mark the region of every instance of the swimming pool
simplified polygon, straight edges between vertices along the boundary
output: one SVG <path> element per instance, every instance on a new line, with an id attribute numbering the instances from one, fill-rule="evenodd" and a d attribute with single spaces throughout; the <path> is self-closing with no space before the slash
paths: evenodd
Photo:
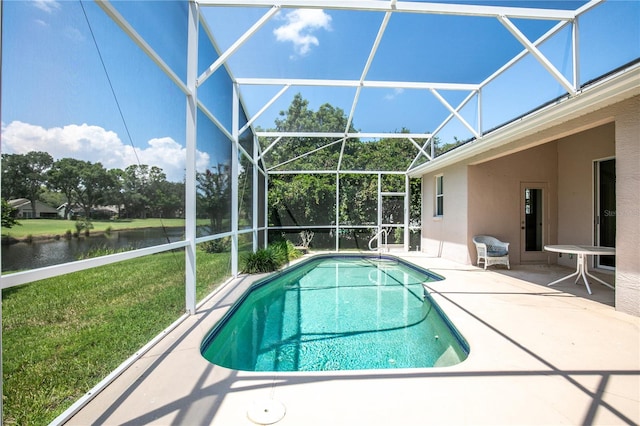
<path id="1" fill-rule="evenodd" d="M 429 367 L 454 365 L 465 360 L 470 350 L 465 340 L 423 288 L 423 283 L 442 279 L 442 277 L 392 256 L 319 255 L 254 284 L 213 328 L 202 343 L 201 352 L 206 359 L 215 364 L 232 369 L 254 371 L 322 371 Z"/>

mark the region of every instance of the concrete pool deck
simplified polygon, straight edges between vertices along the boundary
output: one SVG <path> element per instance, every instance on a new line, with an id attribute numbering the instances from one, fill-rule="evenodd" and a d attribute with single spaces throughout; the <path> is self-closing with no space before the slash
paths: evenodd
<path id="1" fill-rule="evenodd" d="M 617 312 L 613 309 L 614 291 L 596 283 L 592 284 L 593 295 L 588 295 L 584 285 L 568 280 L 549 288 L 545 284 L 572 272 L 556 265 L 514 265 L 510 271 L 497 266 L 487 270 L 414 254 L 397 255 L 443 276 L 445 280 L 428 284 L 431 294 L 469 343 L 471 350 L 468 359 L 455 366 L 443 368 L 338 372 L 262 373 L 229 370 L 212 364 L 201 357 L 199 350 L 202 339 L 255 277 L 240 277 L 217 291 L 211 299 L 102 391 L 68 421 L 69 425 L 107 424 L 130 425 L 254 425 L 246 413 L 263 409 L 263 403 L 273 401 L 282 404 L 287 411 L 277 425 L 316 425 L 529 424 L 590 424 L 611 425 L 640 423 L 640 318 Z M 614 276 L 595 273 L 610 283 Z"/>

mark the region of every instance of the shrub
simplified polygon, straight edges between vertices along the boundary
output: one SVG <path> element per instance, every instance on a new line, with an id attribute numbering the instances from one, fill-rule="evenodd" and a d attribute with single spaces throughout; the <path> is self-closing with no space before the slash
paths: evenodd
<path id="1" fill-rule="evenodd" d="M 77 220 L 75 223 L 76 230 L 78 235 L 79 235 L 84 232 L 84 235 L 88 237 L 90 234 L 90 230 L 94 228 L 93 223 L 88 219 L 83 219 L 81 220 Z"/>
<path id="2" fill-rule="evenodd" d="M 403 228 L 395 228 L 394 231 L 394 243 L 398 244 L 402 243 L 404 235 L 403 236 L 404 233 Z"/>
<path id="3" fill-rule="evenodd" d="M 287 254 L 288 260 L 293 260 L 298 258 L 302 256 L 303 252 L 300 250 L 295 248 L 294 244 L 290 241 L 286 239 Z"/>
<path id="4" fill-rule="evenodd" d="M 221 253 L 228 252 L 231 247 L 231 241 L 229 237 L 226 237 L 218 239 L 204 242 L 199 245 L 204 252 L 209 253 Z"/>
<path id="5" fill-rule="evenodd" d="M 243 260 L 244 265 L 242 271 L 242 272 L 251 274 L 258 273 L 271 272 L 277 270 L 279 266 L 273 251 L 267 248 L 263 249 L 260 249 L 253 253 L 246 255 Z"/>
<path id="6" fill-rule="evenodd" d="M 298 258 L 302 255 L 301 251 L 297 250 L 291 242 L 286 240 L 282 240 L 271 244 L 266 248 L 244 256 L 242 272 L 247 273 L 258 273 L 271 272 L 275 271 L 292 260 Z"/>

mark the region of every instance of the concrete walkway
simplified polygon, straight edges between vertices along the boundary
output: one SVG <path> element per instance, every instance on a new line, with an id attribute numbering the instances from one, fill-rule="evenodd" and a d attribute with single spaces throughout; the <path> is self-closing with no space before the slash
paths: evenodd
<path id="1" fill-rule="evenodd" d="M 253 425 L 247 413 L 264 412 L 265 422 L 285 411 L 278 425 L 516 425 L 619 425 L 640 423 L 640 318 L 617 312 L 613 309 L 614 291 L 598 284 L 592 284 L 593 295 L 589 296 L 584 285 L 576 285 L 570 280 L 551 287 L 545 284 L 572 272 L 559 266 L 514 266 L 510 271 L 496 267 L 487 271 L 438 259 L 414 255 L 402 257 L 444 276 L 445 280 L 429 284 L 431 294 L 469 343 L 471 351 L 467 360 L 453 367 L 423 369 L 301 373 L 259 373 L 230 370 L 213 365 L 201 357 L 199 350 L 202 339 L 254 278 L 243 277 L 220 289 L 197 314 L 189 318 L 67 422 L 71 425 L 107 424 L 130 425 Z M 598 275 L 610 282 L 614 276 Z"/>

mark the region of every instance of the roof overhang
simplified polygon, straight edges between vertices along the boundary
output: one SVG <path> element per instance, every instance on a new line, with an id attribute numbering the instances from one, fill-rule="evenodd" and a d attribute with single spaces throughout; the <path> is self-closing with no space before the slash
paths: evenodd
<path id="1" fill-rule="evenodd" d="M 425 174 L 435 172 L 452 165 L 463 162 L 471 162 L 472 157 L 500 148 L 529 136 L 633 97 L 640 95 L 640 63 L 635 63 L 627 68 L 585 87 L 576 95 L 564 97 L 552 104 L 534 111 L 491 132 L 484 135 L 480 138 L 439 156 L 427 163 L 417 166 L 407 172 L 410 177 L 419 177 Z M 501 156 L 509 155 L 511 151 L 505 150 Z"/>

